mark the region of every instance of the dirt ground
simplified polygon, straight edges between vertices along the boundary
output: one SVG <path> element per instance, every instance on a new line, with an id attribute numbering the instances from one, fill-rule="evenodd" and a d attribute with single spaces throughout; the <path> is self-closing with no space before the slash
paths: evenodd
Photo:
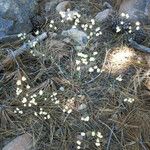
<path id="1" fill-rule="evenodd" d="M 94 61 L 90 61 L 87 65 L 82 65 L 79 71 L 77 71 L 77 65 L 76 61 L 81 59 L 78 54 L 80 51 L 76 50 L 76 44 L 72 41 L 68 43 L 65 38 L 60 33 L 70 27 L 70 23 L 61 23 L 61 19 L 58 13 L 54 12 L 48 13 L 44 12 L 44 6 L 43 2 L 40 11 L 47 19 L 38 29 L 40 33 L 49 32 L 49 37 L 35 46 L 31 51 L 24 54 L 7 64 L 3 63 L 6 58 L 7 54 L 6 48 L 1 47 L 0 54 L 0 63 L 5 66 L 0 68 L 0 150 L 11 141 L 20 135 L 27 133 L 32 136 L 32 150 L 75 150 L 78 148 L 88 150 L 146 150 L 150 149 L 150 62 L 150 54 L 140 52 L 130 47 L 126 42 L 124 34 L 117 34 L 110 29 L 106 24 L 102 24 L 96 23 L 96 27 L 100 26 L 103 34 L 90 40 L 82 53 L 87 54 L 89 58 L 94 57 Z M 72 6 L 80 11 L 83 24 L 94 17 L 99 12 L 103 9 L 102 5 L 105 0 L 87 0 L 83 1 L 77 0 L 72 0 Z M 53 18 L 58 29 L 55 31 L 48 26 Z M 148 37 L 141 43 L 150 47 L 149 35 L 148 33 Z M 100 70 L 90 72 L 91 66 L 97 66 Z M 98 131 L 103 135 L 98 137 Z M 52 32 L 58 33 L 53 37 Z M 114 2 L 108 0 L 113 6 Z M 149 26 L 147 26 L 147 34 L 149 31 Z M 22 91 L 18 94 L 17 89 Z M 16 49 L 16 47 L 11 46 L 12 49 Z M 99 147 L 95 143 L 100 143 Z"/>

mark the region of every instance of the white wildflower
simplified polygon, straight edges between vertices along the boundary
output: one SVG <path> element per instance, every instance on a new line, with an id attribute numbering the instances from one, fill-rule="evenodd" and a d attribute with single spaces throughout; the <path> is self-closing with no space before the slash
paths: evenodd
<path id="1" fill-rule="evenodd" d="M 138 26 L 137 25 L 136 30 L 140 30 L 140 26 Z"/>
<path id="2" fill-rule="evenodd" d="M 125 17 L 127 15 L 125 13 L 121 13 L 121 17 Z"/>
<path id="3" fill-rule="evenodd" d="M 83 132 L 81 132 L 81 136 L 85 136 L 86 134 Z"/>
<path id="4" fill-rule="evenodd" d="M 82 70 L 81 69 L 81 67 L 79 66 L 75 69 L 78 71 Z"/>
<path id="5" fill-rule="evenodd" d="M 96 51 L 92 53 L 94 54 L 92 55 L 97 55 L 99 53 Z"/>
<path id="6" fill-rule="evenodd" d="M 92 133 L 92 136 L 94 136 L 96 135 L 95 131 L 92 131 L 91 135 Z"/>
<path id="7" fill-rule="evenodd" d="M 48 119 L 50 119 L 50 115 L 48 113 L 47 118 Z"/>
<path id="8" fill-rule="evenodd" d="M 116 33 L 118 33 L 122 30 L 121 29 L 118 25 L 116 28 Z"/>
<path id="9" fill-rule="evenodd" d="M 94 57 L 90 57 L 89 61 L 92 61 L 90 62 L 95 61 L 95 58 Z"/>
<path id="10" fill-rule="evenodd" d="M 39 95 L 43 95 L 43 90 L 40 90 L 39 93 Z"/>
<path id="11" fill-rule="evenodd" d="M 135 24 L 136 26 L 140 26 L 140 22 L 138 20 Z"/>
<path id="12" fill-rule="evenodd" d="M 26 81 L 26 77 L 24 76 L 22 76 L 22 81 Z"/>
<path id="13" fill-rule="evenodd" d="M 98 148 L 100 145 L 100 143 L 96 142 L 95 144 Z"/>
<path id="14" fill-rule="evenodd" d="M 20 84 L 21 86 L 21 80 L 17 80 L 16 84 L 19 86 Z"/>
<path id="15" fill-rule="evenodd" d="M 75 142 L 79 145 L 81 145 L 81 141 L 79 140 L 78 140 Z"/>
<path id="16" fill-rule="evenodd" d="M 30 86 L 28 85 L 27 84 L 26 89 L 30 89 Z"/>
<path id="17" fill-rule="evenodd" d="M 26 103 L 27 101 L 26 97 L 24 97 L 23 96 L 22 103 Z"/>
<path id="18" fill-rule="evenodd" d="M 130 18 L 129 17 L 129 14 L 126 14 L 126 19 Z"/>
<path id="19" fill-rule="evenodd" d="M 91 66 L 88 71 L 91 73 L 95 71 L 94 70 Z"/>
<path id="20" fill-rule="evenodd" d="M 97 137 L 102 138 L 103 138 L 103 134 L 102 136 L 101 132 L 97 132 Z"/>

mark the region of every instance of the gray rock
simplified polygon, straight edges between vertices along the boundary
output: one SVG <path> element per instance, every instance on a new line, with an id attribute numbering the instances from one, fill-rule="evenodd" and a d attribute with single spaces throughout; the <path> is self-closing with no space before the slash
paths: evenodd
<path id="1" fill-rule="evenodd" d="M 46 2 L 45 5 L 45 9 L 46 13 L 48 13 L 55 10 L 55 6 L 57 5 L 57 1 L 53 1 L 49 2 Z"/>
<path id="2" fill-rule="evenodd" d="M 17 137 L 5 146 L 2 150 L 31 150 L 31 149 L 33 145 L 32 137 L 28 134 L 24 134 L 22 135 Z"/>
<path id="3" fill-rule="evenodd" d="M 56 10 L 58 13 L 63 11 L 63 12 L 67 10 L 69 8 L 71 8 L 71 4 L 70 1 L 65 1 L 61 2 L 57 5 Z"/>
<path id="4" fill-rule="evenodd" d="M 77 29 L 71 28 L 71 29 L 63 31 L 62 34 L 63 36 L 68 37 L 76 42 L 77 45 L 81 45 L 79 46 L 85 47 L 88 41 L 88 37 L 86 33 L 82 31 Z"/>
<path id="5" fill-rule="evenodd" d="M 98 13 L 95 17 L 96 21 L 101 22 L 103 22 L 107 20 L 110 14 L 112 14 L 112 10 L 113 11 L 111 8 L 107 8 L 109 9 L 106 9 Z"/>
<path id="6" fill-rule="evenodd" d="M 5 36 L 9 37 L 7 36 L 11 35 L 25 32 L 26 33 L 30 32 L 31 31 L 33 26 L 32 25 L 30 18 L 31 18 L 35 15 L 36 11 L 37 3 L 38 0 L 0 0 L 0 40 L 4 38 Z"/>
<path id="7" fill-rule="evenodd" d="M 125 13 L 129 14 L 130 17 L 128 18 L 132 21 L 137 21 L 137 20 L 144 23 L 145 24 L 149 23 L 148 22 L 148 19 L 150 15 L 150 0 L 125 0 L 121 3 L 119 11 L 120 15 L 121 13 Z"/>

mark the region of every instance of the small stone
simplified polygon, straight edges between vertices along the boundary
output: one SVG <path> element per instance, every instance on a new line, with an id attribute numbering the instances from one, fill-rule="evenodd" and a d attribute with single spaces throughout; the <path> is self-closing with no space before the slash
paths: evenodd
<path id="1" fill-rule="evenodd" d="M 70 1 L 64 1 L 62 2 L 61 2 L 56 6 L 56 10 L 59 14 L 59 12 L 63 12 L 67 11 L 68 8 L 72 8 L 71 7 Z"/>
<path id="2" fill-rule="evenodd" d="M 86 33 L 82 31 L 77 29 L 71 28 L 71 29 L 63 31 L 62 34 L 63 36 L 68 37 L 76 42 L 79 46 L 84 47 L 85 47 L 88 41 L 87 36 L 87 34 Z"/>

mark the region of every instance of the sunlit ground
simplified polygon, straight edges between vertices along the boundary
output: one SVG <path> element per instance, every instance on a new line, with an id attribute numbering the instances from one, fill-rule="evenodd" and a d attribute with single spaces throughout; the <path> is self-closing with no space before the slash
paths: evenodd
<path id="1" fill-rule="evenodd" d="M 126 46 L 121 46 L 123 47 L 118 47 L 111 51 L 106 58 L 106 64 L 104 66 L 104 70 L 111 73 L 115 74 L 120 73 L 126 70 L 127 70 L 134 60 L 136 56 L 135 51 L 132 49 Z"/>

